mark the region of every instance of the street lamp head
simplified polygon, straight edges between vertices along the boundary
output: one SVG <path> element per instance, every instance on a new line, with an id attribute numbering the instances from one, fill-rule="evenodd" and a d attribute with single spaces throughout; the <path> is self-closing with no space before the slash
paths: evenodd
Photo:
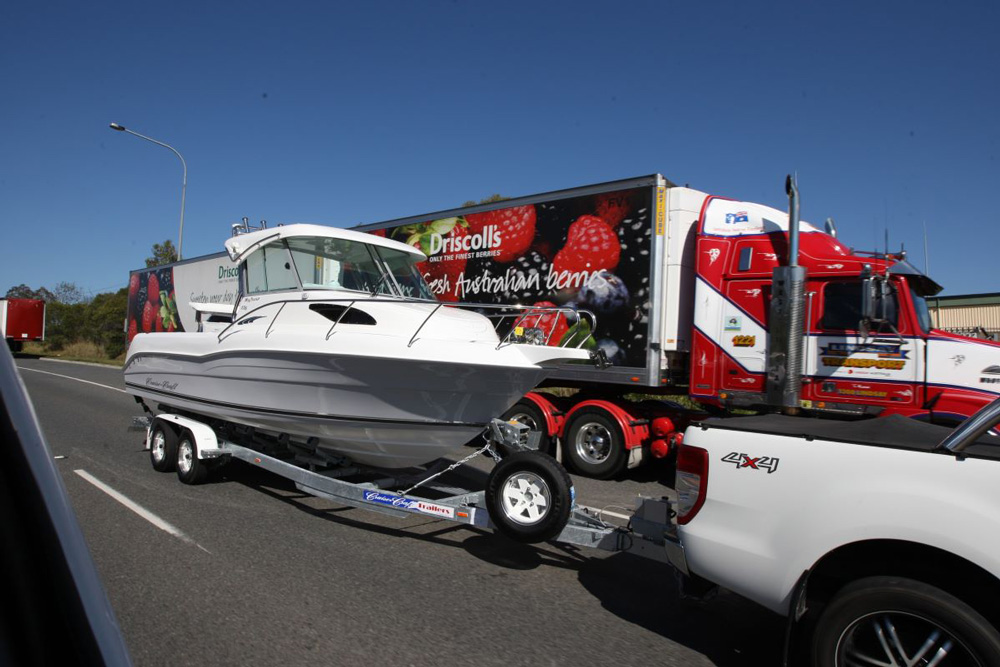
<path id="1" fill-rule="evenodd" d="M 126 129 L 125 127 L 120 125 L 116 123 L 110 123 L 110 128 L 117 131 L 125 131 Z"/>

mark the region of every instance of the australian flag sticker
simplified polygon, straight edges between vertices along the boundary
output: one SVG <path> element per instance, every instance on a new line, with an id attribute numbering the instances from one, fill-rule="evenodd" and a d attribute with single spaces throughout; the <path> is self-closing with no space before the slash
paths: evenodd
<path id="1" fill-rule="evenodd" d="M 725 222 L 727 225 L 731 225 L 749 222 L 749 215 L 745 210 L 733 213 L 727 213 L 725 217 Z"/>

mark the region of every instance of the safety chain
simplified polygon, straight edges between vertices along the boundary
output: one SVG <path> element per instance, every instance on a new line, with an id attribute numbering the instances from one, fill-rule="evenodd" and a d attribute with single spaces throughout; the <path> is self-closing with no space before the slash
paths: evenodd
<path id="1" fill-rule="evenodd" d="M 487 443 L 480 449 L 461 460 L 456 462 L 447 468 L 420 481 L 400 494 L 404 496 L 428 482 L 439 476 L 451 471 L 460 466 L 470 461 L 474 458 L 484 453 L 488 452 L 497 463 L 501 461 L 501 458 L 492 447 L 492 442 L 487 439 Z"/>

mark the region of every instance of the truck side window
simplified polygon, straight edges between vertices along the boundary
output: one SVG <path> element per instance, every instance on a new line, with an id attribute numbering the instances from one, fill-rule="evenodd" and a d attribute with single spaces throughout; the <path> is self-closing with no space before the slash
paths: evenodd
<path id="1" fill-rule="evenodd" d="M 862 285 L 860 281 L 832 282 L 824 287 L 823 310 L 819 325 L 823 329 L 829 330 L 852 331 L 858 330 L 862 315 L 860 310 L 862 298 Z M 895 328 L 898 324 L 898 311 L 896 294 L 893 292 L 885 304 L 887 321 Z"/>

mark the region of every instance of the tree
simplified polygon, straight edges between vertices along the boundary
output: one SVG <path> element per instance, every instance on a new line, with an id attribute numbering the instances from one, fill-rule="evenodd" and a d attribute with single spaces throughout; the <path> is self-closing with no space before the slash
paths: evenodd
<path id="1" fill-rule="evenodd" d="M 481 200 L 477 202 L 470 200 L 463 203 L 462 207 L 466 207 L 473 206 L 479 204 L 487 204 L 502 201 L 509 199 L 509 198 L 496 193 L 487 198 Z"/>
<path id="2" fill-rule="evenodd" d="M 34 290 L 24 284 L 10 288 L 6 294 L 6 298 L 40 299 L 45 301 L 50 302 L 55 300 L 55 295 L 44 287 Z"/>
<path id="3" fill-rule="evenodd" d="M 177 261 L 177 251 L 171 240 L 167 239 L 161 244 L 156 242 L 152 247 L 152 256 L 145 260 L 147 269 Z"/>
<path id="4" fill-rule="evenodd" d="M 97 295 L 92 299 L 86 312 L 86 335 L 88 339 L 101 346 L 109 357 L 114 358 L 122 354 L 125 350 L 124 320 L 126 315 L 128 299 L 128 288 L 124 287 L 115 293 L 102 293 Z"/>

